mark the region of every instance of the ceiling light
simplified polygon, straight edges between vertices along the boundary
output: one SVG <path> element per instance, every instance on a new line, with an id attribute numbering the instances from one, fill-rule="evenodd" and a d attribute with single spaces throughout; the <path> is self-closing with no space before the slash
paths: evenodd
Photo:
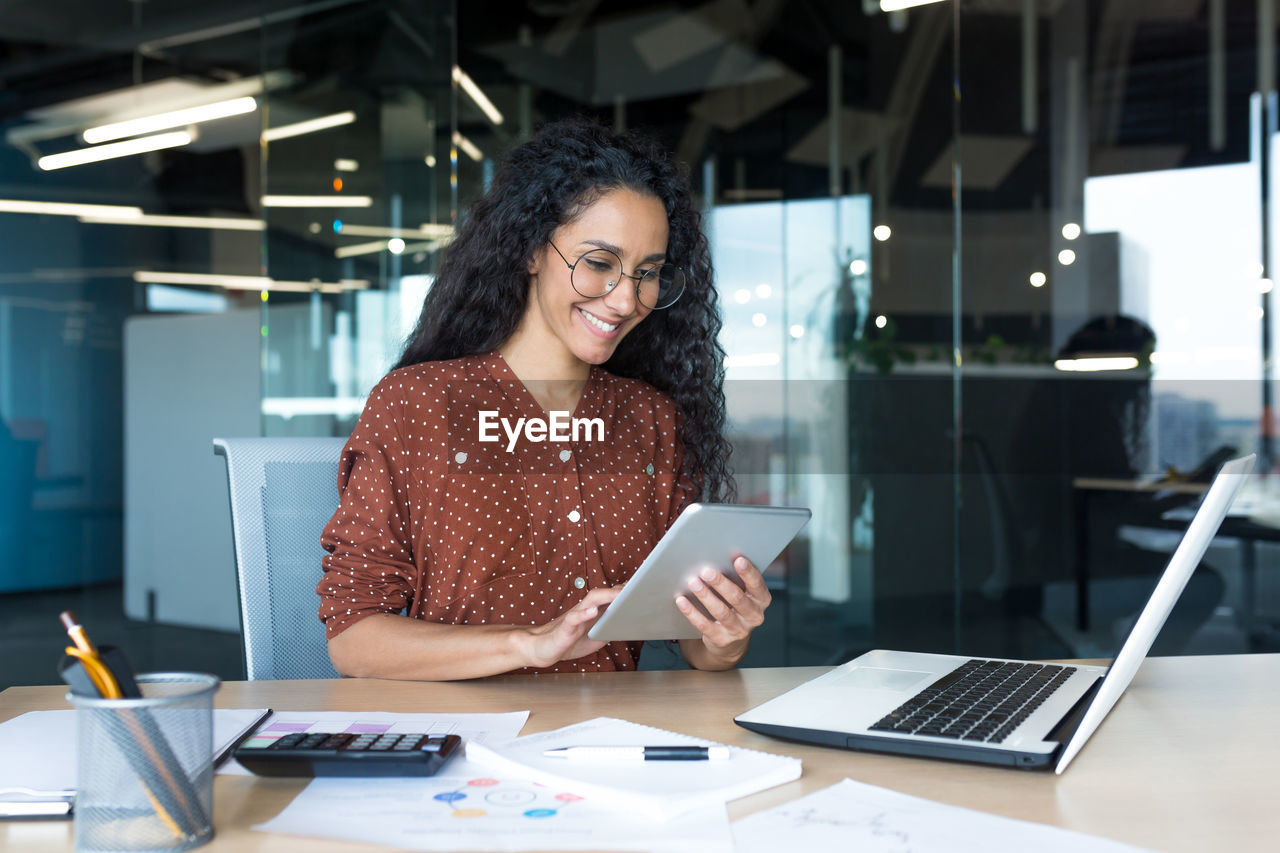
<path id="1" fill-rule="evenodd" d="M 258 107 L 254 97 L 240 97 L 233 99 L 106 124 L 86 129 L 82 135 L 85 142 L 95 144 L 154 132 L 252 112 Z"/>
<path id="2" fill-rule="evenodd" d="M 1037 271 L 1030 274 L 1029 279 L 1030 285 L 1037 288 L 1044 286 L 1047 281 L 1047 277 L 1044 272 Z"/>
<path id="3" fill-rule="evenodd" d="M 352 123 L 357 119 L 354 111 L 346 111 L 309 120 L 268 129 L 262 132 L 262 140 L 269 142 L 319 131 Z"/>
<path id="4" fill-rule="evenodd" d="M 452 71 L 452 78 L 481 110 L 494 125 L 501 125 L 504 121 L 504 117 L 474 81 L 459 66 L 454 65 Z"/>
<path id="5" fill-rule="evenodd" d="M 195 139 L 194 131 L 176 131 L 101 145 L 45 156 L 38 159 L 37 165 L 40 169 L 48 171 L 136 154 L 186 145 Z"/>
<path id="6" fill-rule="evenodd" d="M 445 224 L 422 224 L 414 228 L 410 227 L 396 228 L 380 226 L 369 226 L 344 223 L 340 233 L 345 235 L 371 237 L 386 237 L 421 236 L 442 238 L 453 236 L 453 226 Z"/>
<path id="7" fill-rule="evenodd" d="M 79 215 L 80 222 L 91 224 L 118 224 L 161 227 L 200 228 L 215 230 L 227 230 L 260 231 L 265 230 L 266 225 L 264 221 L 259 219 L 224 217 L 201 217 L 187 216 L 143 215 L 124 218 L 104 216 L 100 215 Z"/>
<path id="8" fill-rule="evenodd" d="M 1057 255 L 1059 263 L 1065 266 L 1073 264 L 1077 257 L 1075 251 L 1070 249 L 1063 249 Z"/>
<path id="9" fill-rule="evenodd" d="M 1132 356 L 1116 356 L 1114 357 L 1087 357 L 1071 359 L 1059 359 L 1054 362 L 1055 368 L 1062 371 L 1085 372 L 1122 370 L 1133 369 L 1139 367 L 1139 360 Z"/>
<path id="10" fill-rule="evenodd" d="M 484 159 L 483 152 L 472 142 L 466 137 L 456 130 L 452 137 L 454 145 L 465 153 L 474 161 L 478 162 Z"/>
<path id="11" fill-rule="evenodd" d="M 1069 241 L 1078 239 L 1082 233 L 1081 227 L 1078 223 L 1068 222 L 1062 226 L 1061 233 L 1064 238 Z"/>
<path id="12" fill-rule="evenodd" d="M 0 199 L 0 212 L 92 217 L 114 221 L 124 218 L 134 218 L 143 216 L 141 208 L 128 206 L 47 202 L 20 200 Z"/>
<path id="13" fill-rule="evenodd" d="M 334 167 L 335 171 L 355 172 L 359 167 L 358 161 L 354 159 L 342 158 L 334 160 Z"/>
<path id="14" fill-rule="evenodd" d="M 892 231 L 890 227 L 884 224 L 876 226 L 873 230 L 873 235 L 876 240 L 882 242 L 887 241 L 892 235 Z"/>
<path id="15" fill-rule="evenodd" d="M 323 207 L 369 207 L 373 204 L 370 196 L 336 196 L 269 195 L 261 196 L 262 207 L 281 207 L 300 208 Z"/>
<path id="16" fill-rule="evenodd" d="M 438 239 L 414 243 L 405 243 L 401 238 L 393 238 L 389 240 L 379 240 L 343 246 L 334 250 L 334 256 L 339 259 L 377 253 L 388 250 L 395 254 L 402 254 L 406 252 L 427 251 L 438 248 L 442 241 Z M 396 250 L 396 240 L 400 240 L 400 250 Z"/>
<path id="17" fill-rule="evenodd" d="M 337 282 L 303 281 L 278 281 L 269 277 L 257 276 L 151 271 L 138 271 L 133 274 L 135 282 L 197 286 L 216 286 L 228 289 L 247 290 L 269 290 L 303 292 L 317 291 L 330 293 L 366 289 L 370 286 L 367 280 L 344 279 Z"/>
<path id="18" fill-rule="evenodd" d="M 941 1 L 939 0 L 880 0 L 880 8 L 882 12 L 892 12 L 929 4 Z"/>

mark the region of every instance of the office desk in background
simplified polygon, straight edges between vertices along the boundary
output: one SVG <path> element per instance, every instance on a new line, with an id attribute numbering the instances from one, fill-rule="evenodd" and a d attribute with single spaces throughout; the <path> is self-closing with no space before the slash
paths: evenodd
<path id="1" fill-rule="evenodd" d="M 1257 542 L 1280 542 L 1280 494 L 1245 491 L 1237 500 L 1219 528 L 1214 539 L 1235 539 L 1239 544 L 1243 604 L 1238 620 L 1251 649 L 1257 647 L 1254 642 L 1260 635 L 1256 626 L 1255 615 L 1257 580 Z M 1072 481 L 1074 500 L 1075 550 L 1073 570 L 1077 593 L 1077 626 L 1081 631 L 1089 629 L 1089 557 L 1091 545 L 1090 526 L 1090 509 L 1093 496 L 1108 493 L 1153 495 L 1157 493 L 1198 497 L 1206 492 L 1209 484 L 1097 478 L 1077 478 Z M 1185 532 L 1194 514 L 1195 505 L 1179 506 L 1157 518 L 1135 521 L 1131 526 Z"/>
<path id="2" fill-rule="evenodd" d="M 823 667 L 752 669 L 721 673 L 670 671 L 501 677 L 462 683 L 420 683 L 371 680 L 266 681 L 225 683 L 215 698 L 217 707 L 272 707 L 276 709 L 460 713 L 532 710 L 524 733 L 539 732 L 604 714 L 724 742 L 803 758 L 802 779 L 729 804 L 731 819 L 774 806 L 848 777 L 941 802 L 1068 828 L 1163 851 L 1274 851 L 1280 828 L 1275 767 L 1280 766 L 1280 737 L 1276 736 L 1276 712 L 1280 705 L 1280 654 L 1149 659 L 1128 692 L 1064 776 L 912 758 L 867 754 L 786 743 L 735 727 L 732 716 L 823 672 Z M 276 815 L 304 785 L 304 780 L 219 776 L 215 780 L 215 837 L 207 851 L 373 851 L 387 848 L 262 833 L 249 828 Z M 72 822 L 68 822 L 0 822 L 0 849 L 39 853 L 72 850 Z M 30 710 L 65 708 L 65 687 L 14 687 L 0 693 L 0 721 Z"/>

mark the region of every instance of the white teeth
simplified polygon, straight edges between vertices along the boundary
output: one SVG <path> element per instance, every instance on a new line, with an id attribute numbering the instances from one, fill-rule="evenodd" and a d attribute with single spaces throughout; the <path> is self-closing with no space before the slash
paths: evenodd
<path id="1" fill-rule="evenodd" d="M 604 322 L 598 318 L 578 308 L 581 315 L 589 322 L 603 331 L 610 332 L 617 328 L 619 324 L 609 324 Z"/>

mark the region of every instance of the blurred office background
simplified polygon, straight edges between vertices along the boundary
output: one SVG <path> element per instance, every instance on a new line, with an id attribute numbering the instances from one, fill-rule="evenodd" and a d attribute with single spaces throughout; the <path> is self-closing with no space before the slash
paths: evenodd
<path id="1" fill-rule="evenodd" d="M 747 664 L 833 664 L 874 646 L 1035 658 L 1112 655 L 1167 557 L 1207 475 L 1231 449 L 1262 454 L 1249 504 L 1213 545 L 1159 651 L 1203 654 L 1276 649 L 1280 602 L 1280 505 L 1272 421 L 1276 0 L 944 0 L 893 12 L 889 0 L 712 0 L 674 3 L 585 0 L 223 0 L 5 0 L 0 3 L 0 598 L 0 685 L 51 682 L 62 642 L 56 611 L 72 606 L 103 642 L 124 643 L 143 668 L 195 668 L 242 676 L 225 469 L 210 447 L 214 435 L 345 436 L 402 343 L 458 221 L 510 149 L 544 121 L 575 113 L 658 134 L 687 166 L 711 237 L 722 305 L 732 436 L 742 501 L 812 506 L 814 521 L 768 574 L 776 599 Z"/>

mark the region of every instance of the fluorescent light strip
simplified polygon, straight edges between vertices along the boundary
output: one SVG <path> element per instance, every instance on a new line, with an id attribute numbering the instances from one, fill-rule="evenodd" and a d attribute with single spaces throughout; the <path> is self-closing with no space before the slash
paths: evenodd
<path id="1" fill-rule="evenodd" d="M 131 119 L 86 129 L 82 135 L 85 143 L 96 144 L 166 129 L 249 113 L 257 109 L 257 101 L 252 97 L 240 97 L 203 105 Z"/>
<path id="2" fill-rule="evenodd" d="M 263 220 L 243 218 L 219 217 L 200 217 L 153 215 L 143 215 L 126 218 L 114 218 L 97 215 L 79 215 L 80 221 L 89 224 L 117 224 L 162 227 L 199 228 L 218 230 L 263 231 L 266 226 Z"/>
<path id="3" fill-rule="evenodd" d="M 135 218 L 143 216 L 141 208 L 130 206 L 45 202 L 21 200 L 0 199 L 0 212 L 91 217 L 114 221 L 126 218 Z"/>
<path id="4" fill-rule="evenodd" d="M 357 119 L 354 111 L 343 112 L 265 130 L 262 134 L 262 140 L 270 142 L 346 125 L 352 123 Z"/>
<path id="5" fill-rule="evenodd" d="M 359 167 L 358 161 L 354 159 L 344 158 L 339 158 L 334 160 L 334 167 L 335 171 L 353 172 L 357 171 Z"/>
<path id="6" fill-rule="evenodd" d="M 1062 371 L 1079 372 L 1112 371 L 1133 369 L 1139 367 L 1139 360 L 1135 357 L 1127 356 L 1125 357 L 1089 357 L 1073 359 L 1059 359 L 1054 362 L 1055 368 Z"/>
<path id="7" fill-rule="evenodd" d="M 459 66 L 454 65 L 452 69 L 452 80 L 459 85 L 494 125 L 501 125 L 504 121 L 504 116 L 489 99 L 473 80 Z"/>
<path id="8" fill-rule="evenodd" d="M 302 292 L 318 291 L 330 293 L 366 289 L 370 286 L 368 280 L 341 280 L 337 282 L 326 282 L 278 281 L 269 277 L 237 275 L 144 271 L 137 271 L 132 275 L 135 282 L 195 286 L 213 286 L 239 290 L 268 290 Z"/>
<path id="9" fill-rule="evenodd" d="M 880 8 L 882 12 L 892 12 L 929 4 L 939 2 L 941 0 L 880 0 Z"/>
<path id="10" fill-rule="evenodd" d="M 372 199 L 368 196 L 345 196 L 339 195 L 323 196 L 265 195 L 260 198 L 263 207 L 312 208 L 319 207 L 342 208 L 363 208 L 372 206 Z"/>
<path id="11" fill-rule="evenodd" d="M 389 242 L 384 240 L 347 245 L 334 250 L 334 256 L 339 259 L 380 252 L 389 249 Z M 426 241 L 406 244 L 399 254 L 411 253 L 419 251 L 427 251 L 437 248 L 442 241 L 440 238 Z M 390 239 L 400 239 L 394 237 Z"/>
<path id="12" fill-rule="evenodd" d="M 187 145 L 195 138 L 193 131 L 178 131 L 159 134 L 45 156 L 38 159 L 37 165 L 40 169 L 48 171 L 142 153 Z"/>
<path id="13" fill-rule="evenodd" d="M 472 142 L 456 130 L 452 137 L 454 146 L 461 149 L 465 153 L 474 161 L 479 162 L 484 158 L 483 152 Z"/>
<path id="14" fill-rule="evenodd" d="M 445 224 L 423 224 L 415 228 L 394 228 L 379 226 L 369 226 L 343 223 L 340 234 L 346 236 L 379 237 L 413 237 L 417 236 L 446 237 L 452 236 L 454 230 L 453 226 Z"/>

